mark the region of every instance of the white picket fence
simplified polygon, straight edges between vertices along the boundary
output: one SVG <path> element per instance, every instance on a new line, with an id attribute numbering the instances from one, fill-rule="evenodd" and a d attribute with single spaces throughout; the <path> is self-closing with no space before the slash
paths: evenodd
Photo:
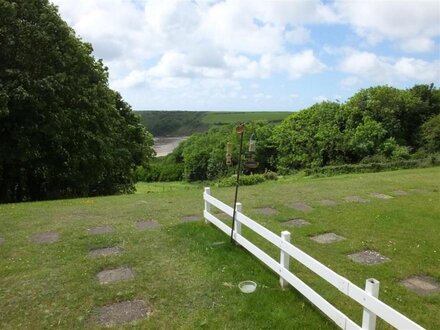
<path id="1" fill-rule="evenodd" d="M 365 291 L 336 273 L 290 243 L 290 235 L 289 231 L 284 231 L 278 236 L 242 213 L 242 205 L 237 202 L 235 225 L 233 235 L 235 241 L 250 252 L 280 276 L 280 283 L 283 288 L 290 284 L 338 325 L 341 329 L 365 329 L 372 330 L 376 328 L 376 317 L 379 317 L 396 328 L 408 330 L 417 329 L 423 329 L 422 327 L 395 310 L 378 299 L 379 287 L 379 281 L 367 278 Z M 289 262 L 290 256 L 308 268 L 349 297 L 364 307 L 363 313 L 362 326 L 359 326 L 302 281 L 289 270 Z M 205 204 L 204 214 L 205 222 L 213 224 L 230 237 L 232 229 L 211 213 L 211 205 L 230 216 L 233 217 L 233 208 L 225 204 L 211 195 L 210 188 L 205 188 L 203 197 Z M 241 225 L 247 227 L 280 249 L 280 259 L 278 262 L 242 235 Z"/>

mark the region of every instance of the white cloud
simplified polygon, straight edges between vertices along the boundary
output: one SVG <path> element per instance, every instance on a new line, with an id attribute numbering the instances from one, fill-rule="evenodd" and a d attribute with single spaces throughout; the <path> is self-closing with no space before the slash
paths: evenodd
<path id="1" fill-rule="evenodd" d="M 367 78 L 377 83 L 391 83 L 401 81 L 409 80 L 426 83 L 435 82 L 440 81 L 440 60 L 435 60 L 431 62 L 413 58 L 404 57 L 398 58 L 382 57 L 370 52 L 365 52 L 353 50 L 349 50 L 341 62 L 339 67 L 342 71 L 350 74 Z"/>
<path id="2" fill-rule="evenodd" d="M 305 76 L 326 71 L 329 75 L 337 75 L 335 86 L 349 88 L 367 80 L 377 83 L 389 83 L 397 81 L 439 82 L 439 61 L 422 59 L 404 55 L 378 56 L 368 48 L 376 42 L 392 43 L 409 52 L 438 50 L 438 38 L 440 34 L 440 3 L 436 1 L 344 1 L 326 2 L 317 0 L 280 1 L 230 0 L 221 1 L 187 0 L 53 0 L 60 8 L 61 15 L 84 40 L 93 43 L 95 56 L 103 59 L 110 72 L 110 85 L 122 92 L 129 102 L 141 104 L 142 96 L 146 104 L 182 100 L 190 100 L 202 108 L 211 102 L 228 98 L 241 99 L 241 80 L 251 80 L 244 95 L 251 101 L 258 79 L 283 79 L 298 80 Z M 359 37 L 367 41 L 362 52 L 349 47 L 351 43 L 360 41 L 342 33 L 341 44 L 332 43 L 321 53 L 312 37 L 322 37 L 322 29 L 336 24 L 344 29 L 352 28 Z M 268 84 L 259 85 L 258 92 L 271 96 L 265 89 Z M 332 68 L 327 64 L 332 56 L 339 64 Z M 281 98 L 274 92 L 272 102 Z M 319 83 L 308 82 L 319 88 Z M 166 91 L 174 95 L 166 97 Z M 306 98 L 301 92 L 301 100 Z"/>
<path id="3" fill-rule="evenodd" d="M 279 65 L 281 65 L 281 69 L 285 68 L 292 79 L 296 79 L 306 74 L 313 73 L 318 73 L 325 69 L 326 66 L 316 58 L 312 50 L 306 50 L 300 53 L 281 57 L 282 61 L 279 62 Z"/>
<path id="4" fill-rule="evenodd" d="M 421 52 L 432 51 L 435 45 L 434 39 L 440 35 L 440 2 L 435 0 L 405 1 L 357 1 L 336 0 L 334 6 L 335 10 L 339 15 L 341 20 L 351 25 L 357 34 L 366 39 L 368 42 L 373 44 L 385 40 L 389 40 L 398 43 L 403 50 L 414 52 Z"/>
<path id="5" fill-rule="evenodd" d="M 213 45 L 232 53 L 240 52 L 250 54 L 257 54 L 280 51 L 282 48 L 282 28 L 273 24 L 259 23 L 255 19 L 255 10 L 251 3 L 243 1 L 224 1 L 216 4 L 208 9 L 204 16 L 200 26 L 200 34 L 210 41 Z"/>
<path id="6" fill-rule="evenodd" d="M 404 57 L 395 62 L 394 67 L 396 74 L 410 80 L 415 80 L 425 82 L 440 82 L 440 60 L 429 62 L 422 60 L 411 58 Z"/>
<path id="7" fill-rule="evenodd" d="M 302 26 L 299 26 L 291 30 L 286 31 L 285 34 L 285 38 L 287 42 L 294 44 L 303 44 L 309 42 L 311 39 L 310 31 Z"/>

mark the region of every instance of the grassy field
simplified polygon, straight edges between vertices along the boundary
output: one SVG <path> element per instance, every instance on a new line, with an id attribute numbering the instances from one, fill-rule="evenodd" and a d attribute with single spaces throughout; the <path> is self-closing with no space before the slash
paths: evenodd
<path id="1" fill-rule="evenodd" d="M 0 205 L 0 237 L 4 240 L 0 246 L 0 329 L 68 329 L 99 328 L 96 319 L 97 308 L 119 301 L 142 299 L 150 304 L 153 312 L 148 319 L 129 324 L 124 328 L 175 329 L 332 329 L 337 327 L 293 289 L 281 290 L 276 276 L 244 250 L 230 245 L 224 234 L 201 220 L 184 224 L 180 218 L 189 215 L 202 215 L 202 186 L 179 183 L 139 184 L 137 194 L 106 197 Z M 380 299 L 428 329 L 436 329 L 440 323 L 440 293 L 420 297 L 400 284 L 401 280 L 413 275 L 428 275 L 440 281 L 440 168 L 433 168 L 319 178 L 286 177 L 274 182 L 241 188 L 239 199 L 243 204 L 243 212 L 277 233 L 287 229 L 292 232 L 292 243 L 362 288 L 366 279 L 372 277 L 381 281 Z M 360 307 L 298 264 L 292 262 L 291 270 L 355 321 L 360 322 L 362 311 Z M 133 280 L 105 285 L 99 284 L 96 277 L 97 272 L 121 266 L 131 267 L 136 275 Z M 361 265 L 348 260 L 347 254 L 366 249 L 375 250 L 390 258 L 389 262 L 374 266 Z M 34 232 L 58 231 L 61 240 L 52 244 L 35 245 L 29 241 Z M 123 247 L 123 253 L 113 257 L 91 258 L 87 255 L 91 249 L 116 245 Z M 319 245 L 308 237 L 325 232 L 335 232 L 347 239 L 330 245 Z M 249 295 L 241 294 L 235 286 L 245 279 L 255 280 L 259 286 L 256 292 Z M 233 198 L 233 188 L 212 188 L 212 194 L 230 205 Z M 162 224 L 160 229 L 138 231 L 135 222 L 151 218 Z M 372 191 L 392 195 L 395 190 L 407 191 L 408 195 L 382 201 L 369 196 Z M 292 229 L 281 223 L 294 217 L 301 217 L 311 222 L 310 226 Z M 100 225 L 113 225 L 114 233 L 93 236 L 86 229 Z M 280 253 L 245 230 L 245 235 L 275 257 Z M 294 210 L 287 205 L 301 200 L 314 208 L 309 214 Z M 370 199 L 370 203 L 347 203 L 342 198 L 355 195 Z M 271 216 L 256 213 L 257 207 L 273 207 L 279 213 Z M 331 198 L 339 203 L 334 206 L 320 206 L 316 201 Z M 387 325 L 379 321 L 378 329 L 389 329 Z"/>
<path id="2" fill-rule="evenodd" d="M 291 113 L 287 112 L 208 112 L 186 111 L 135 111 L 140 116 L 142 124 L 155 136 L 187 136 L 197 132 L 205 131 L 214 126 L 218 126 L 228 124 L 242 122 L 247 122 L 257 120 L 266 120 L 273 123 L 279 123 Z"/>
<path id="3" fill-rule="evenodd" d="M 276 123 L 280 122 L 290 114 L 290 112 L 207 112 L 203 118 L 202 117 L 202 122 L 211 125 L 218 125 L 242 122 L 246 122 L 260 120 L 266 120 L 270 122 Z"/>

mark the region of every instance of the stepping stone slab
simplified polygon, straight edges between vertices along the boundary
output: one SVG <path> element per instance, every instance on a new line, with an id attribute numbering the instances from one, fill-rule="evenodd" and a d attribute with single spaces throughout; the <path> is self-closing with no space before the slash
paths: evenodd
<path id="1" fill-rule="evenodd" d="M 118 268 L 114 269 L 111 269 L 102 271 L 96 275 L 100 284 L 107 284 L 115 282 L 130 280 L 134 278 L 134 274 L 132 270 L 129 268 Z"/>
<path id="2" fill-rule="evenodd" d="M 221 213 L 214 214 L 214 216 L 218 218 L 218 219 L 225 220 L 232 220 L 232 217 L 223 212 Z"/>
<path id="3" fill-rule="evenodd" d="M 350 202 L 365 203 L 370 201 L 370 200 L 362 198 L 358 196 L 348 196 L 344 198 L 346 200 L 344 201 Z"/>
<path id="4" fill-rule="evenodd" d="M 434 278 L 427 276 L 414 276 L 401 281 L 401 282 L 405 287 L 414 292 L 420 295 L 427 295 L 436 293 L 440 292 L 440 284 Z"/>
<path id="5" fill-rule="evenodd" d="M 127 323 L 147 318 L 151 312 L 150 307 L 142 300 L 134 300 L 130 301 L 119 302 L 108 306 L 103 307 L 98 310 L 98 321 L 102 326 L 110 327 Z"/>
<path id="6" fill-rule="evenodd" d="M 325 199 L 323 200 L 318 201 L 319 204 L 323 206 L 333 206 L 338 204 L 333 200 Z"/>
<path id="7" fill-rule="evenodd" d="M 303 219 L 297 218 L 299 219 L 293 219 L 282 223 L 285 225 L 295 227 L 301 227 L 305 226 L 310 225 L 310 222 L 307 221 Z"/>
<path id="8" fill-rule="evenodd" d="M 32 243 L 37 244 L 44 244 L 51 243 L 55 242 L 59 240 L 59 234 L 56 232 L 52 232 L 47 232 L 39 233 L 32 235 L 31 239 Z"/>
<path id="9" fill-rule="evenodd" d="M 355 262 L 367 265 L 371 265 L 380 264 L 391 260 L 389 258 L 382 255 L 375 251 L 365 250 L 367 251 L 364 251 L 348 255 L 348 258 Z"/>
<path id="10" fill-rule="evenodd" d="M 394 191 L 391 193 L 397 196 L 405 196 L 409 194 L 407 192 L 400 190 L 396 190 L 398 191 Z"/>
<path id="11" fill-rule="evenodd" d="M 203 217 L 200 215 L 187 215 L 189 216 L 185 216 L 181 218 L 181 221 L 186 222 L 193 222 L 198 221 Z"/>
<path id="12" fill-rule="evenodd" d="M 313 208 L 308 205 L 305 204 L 301 202 L 297 202 L 292 204 L 289 206 L 297 210 L 305 212 L 308 212 L 313 210 Z"/>
<path id="13" fill-rule="evenodd" d="M 259 213 L 266 215 L 274 215 L 278 213 L 278 211 L 277 210 L 270 207 L 265 207 L 261 208 L 255 208 L 254 210 Z"/>
<path id="14" fill-rule="evenodd" d="M 160 228 L 160 224 L 158 222 L 154 221 L 140 221 L 136 223 L 136 225 L 137 229 L 142 231 L 143 230 L 147 230 Z"/>
<path id="15" fill-rule="evenodd" d="M 392 196 L 380 193 L 373 192 L 375 193 L 371 193 L 370 196 L 380 199 L 382 199 L 386 200 L 394 198 Z"/>
<path id="16" fill-rule="evenodd" d="M 340 236 L 334 233 L 327 233 L 323 234 L 311 237 L 309 238 L 316 242 L 322 244 L 329 244 L 343 240 L 345 240 L 345 237 Z"/>
<path id="17" fill-rule="evenodd" d="M 422 189 L 419 188 L 415 189 L 410 189 L 410 191 L 418 193 L 429 193 L 429 190 L 425 189 Z"/>
<path id="18" fill-rule="evenodd" d="M 119 254 L 123 251 L 121 247 L 117 246 L 113 246 L 115 247 L 108 247 L 96 249 L 90 251 L 89 254 L 90 257 L 106 257 Z"/>
<path id="19" fill-rule="evenodd" d="M 107 226 L 102 226 L 91 228 L 88 229 L 88 233 L 91 235 L 98 235 L 102 234 L 111 233 L 114 231 L 113 227 L 109 225 L 105 225 Z"/>

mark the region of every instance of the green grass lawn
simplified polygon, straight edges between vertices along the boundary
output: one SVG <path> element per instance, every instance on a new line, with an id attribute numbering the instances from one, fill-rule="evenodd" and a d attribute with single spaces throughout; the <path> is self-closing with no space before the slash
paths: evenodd
<path id="1" fill-rule="evenodd" d="M 69 329 L 100 328 L 95 319 L 97 308 L 119 301 L 142 299 L 151 304 L 152 314 L 148 319 L 128 325 L 124 328 L 180 329 L 331 329 L 337 327 L 293 289 L 281 291 L 278 277 L 244 250 L 230 245 L 227 237 L 217 229 L 202 222 L 182 223 L 181 216 L 203 214 L 202 186 L 178 183 L 164 184 L 138 184 L 138 193 L 131 195 L 0 205 L 0 235 L 4 240 L 0 247 L 0 329 L 41 329 L 52 328 Z M 380 299 L 427 329 L 436 329 L 440 323 L 440 294 L 419 296 L 400 285 L 401 280 L 413 275 L 428 275 L 440 281 L 440 167 L 434 168 L 319 178 L 286 177 L 278 181 L 240 188 L 239 201 L 243 202 L 243 212 L 276 233 L 289 229 L 292 234 L 292 243 L 362 288 L 367 278 L 373 277 L 381 282 Z M 303 267 L 292 261 L 290 269 L 313 288 L 359 324 L 363 309 Z M 128 265 L 134 270 L 135 278 L 130 281 L 100 286 L 95 275 L 102 270 Z M 374 266 L 360 265 L 349 260 L 345 255 L 365 249 L 375 250 L 390 258 L 390 262 Z M 118 256 L 91 259 L 87 254 L 92 248 L 120 245 L 124 251 Z M 60 233 L 60 241 L 45 245 L 35 245 L 30 242 L 31 234 L 55 230 Z M 330 245 L 319 245 L 308 237 L 322 232 L 335 232 L 347 239 Z M 154 219 L 162 225 L 161 229 L 139 232 L 134 224 L 141 219 Z M 235 285 L 246 279 L 255 280 L 259 286 L 255 293 L 246 295 L 239 292 Z M 233 201 L 233 188 L 212 188 L 212 195 L 229 204 Z M 244 234 L 276 258 L 280 254 L 274 247 L 244 230 Z M 299 228 L 287 228 L 281 223 L 294 217 L 301 217 L 311 222 L 310 226 Z M 408 195 L 385 200 L 368 197 L 371 192 L 390 194 L 397 189 L 407 191 Z M 87 229 L 100 225 L 113 225 L 114 233 L 95 236 L 88 235 Z M 303 213 L 287 206 L 299 200 L 313 207 L 313 212 Z M 371 199 L 370 203 L 347 203 L 342 199 L 349 194 Z M 272 207 L 280 212 L 272 216 L 262 215 L 254 211 L 258 207 Z M 332 199 L 340 203 L 335 206 L 319 206 L 317 200 Z M 386 324 L 379 322 L 378 329 L 389 329 Z M 426 189 L 418 192 L 409 189 Z"/>

